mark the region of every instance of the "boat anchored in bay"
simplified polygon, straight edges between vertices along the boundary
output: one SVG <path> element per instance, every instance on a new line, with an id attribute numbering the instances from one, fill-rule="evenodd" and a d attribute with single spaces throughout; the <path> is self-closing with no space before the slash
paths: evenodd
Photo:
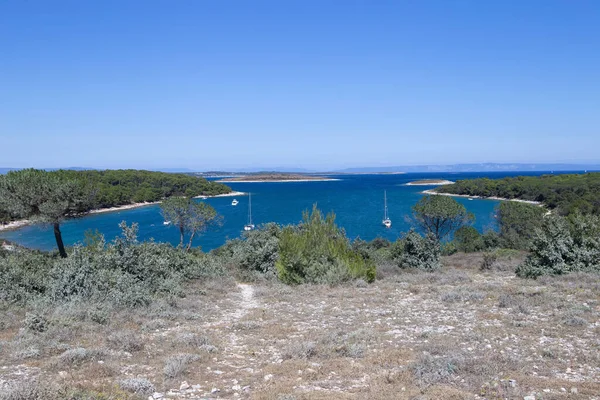
<path id="1" fill-rule="evenodd" d="M 384 191 L 384 218 L 382 222 L 382 223 L 386 228 L 390 228 L 392 223 L 391 220 L 388 215 L 387 201 L 387 197 L 385 189 Z"/>
<path id="2" fill-rule="evenodd" d="M 247 223 L 244 227 L 244 231 L 250 231 L 254 229 L 255 227 L 256 226 L 252 223 L 251 206 L 251 193 L 249 193 L 249 200 L 248 219 L 248 225 Z"/>

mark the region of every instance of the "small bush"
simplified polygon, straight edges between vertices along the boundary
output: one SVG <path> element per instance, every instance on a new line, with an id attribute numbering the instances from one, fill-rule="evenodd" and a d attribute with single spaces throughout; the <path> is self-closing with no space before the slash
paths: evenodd
<path id="1" fill-rule="evenodd" d="M 60 355 L 59 359 L 62 364 L 68 365 L 79 364 L 84 362 L 98 359 L 103 358 L 105 354 L 104 350 L 100 349 L 87 349 L 80 347 L 67 350 Z"/>
<path id="2" fill-rule="evenodd" d="M 51 385 L 40 383 L 39 381 L 32 379 L 14 383 L 3 389 L 0 393 L 0 400 L 57 400 L 61 399 L 56 389 Z"/>
<path id="3" fill-rule="evenodd" d="M 195 348 L 199 348 L 210 345 L 210 340 L 207 336 L 189 332 L 185 332 L 177 335 L 176 340 L 181 343 Z"/>
<path id="4" fill-rule="evenodd" d="M 179 355 L 172 356 L 167 359 L 163 372 L 166 378 L 170 378 L 172 379 L 177 377 L 184 373 L 189 364 L 199 359 L 199 356 L 194 354 L 177 354 Z"/>
<path id="5" fill-rule="evenodd" d="M 483 253 L 483 260 L 481 264 L 480 269 L 483 271 L 487 270 L 491 270 L 494 266 L 498 258 L 498 254 L 495 252 L 487 252 Z"/>
<path id="6" fill-rule="evenodd" d="M 43 332 L 47 330 L 49 325 L 49 322 L 46 317 L 33 313 L 26 313 L 25 319 L 23 323 L 25 328 L 33 332 Z"/>
<path id="7" fill-rule="evenodd" d="M 308 359 L 316 356 L 317 352 L 317 348 L 314 342 L 309 341 L 307 342 L 295 342 L 291 345 L 284 351 L 282 355 L 283 359 Z"/>
<path id="8" fill-rule="evenodd" d="M 576 213 L 568 217 L 551 216 L 544 218 L 541 228 L 536 230 L 532 242 L 530 252 L 525 261 L 517 267 L 516 272 L 519 277 L 534 278 L 545 275 L 561 275 L 577 271 L 586 272 L 600 272 L 600 217 Z"/>
<path id="9" fill-rule="evenodd" d="M 441 246 L 441 255 L 445 256 L 449 256 L 454 254 L 458 252 L 459 250 L 455 242 L 446 242 L 448 243 L 443 243 Z"/>
<path id="10" fill-rule="evenodd" d="M 269 223 L 252 231 L 244 232 L 242 238 L 229 241 L 220 249 L 215 253 L 229 258 L 236 266 L 245 271 L 256 272 L 271 277 L 275 277 L 276 273 L 275 264 L 278 258 L 279 240 L 281 233 L 281 227 L 274 223 Z"/>
<path id="11" fill-rule="evenodd" d="M 125 379 L 119 382 L 120 388 L 126 391 L 131 392 L 135 394 L 142 395 L 152 395 L 155 391 L 155 387 L 150 381 L 145 378 L 128 378 L 130 379 Z"/>
<path id="12" fill-rule="evenodd" d="M 139 335 L 132 331 L 120 331 L 112 334 L 108 336 L 107 341 L 113 348 L 129 352 L 133 352 L 142 350 L 144 346 L 143 340 Z"/>
<path id="13" fill-rule="evenodd" d="M 403 251 L 398 261 L 401 268 L 410 268 L 428 271 L 433 271 L 441 268 L 440 259 L 441 251 L 439 243 L 432 234 L 428 234 L 424 237 L 413 230 L 410 230 L 403 239 Z"/>
<path id="14" fill-rule="evenodd" d="M 436 357 L 428 353 L 425 353 L 420 355 L 418 359 L 411 364 L 411 369 L 420 386 L 426 387 L 441 383 L 449 383 L 458 372 L 463 361 L 462 357 L 454 356 L 442 356 Z"/>

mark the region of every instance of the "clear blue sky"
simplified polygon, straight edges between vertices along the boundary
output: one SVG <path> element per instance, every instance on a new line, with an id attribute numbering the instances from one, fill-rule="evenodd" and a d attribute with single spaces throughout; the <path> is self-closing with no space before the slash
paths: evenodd
<path id="1" fill-rule="evenodd" d="M 569 162 L 600 161 L 600 1 L 505 0 L 491 1 L 360 1 L 296 0 L 250 1 L 205 0 L 175 1 L 51 1 L 4 0 L 0 2 L 0 167 L 185 167 L 199 170 L 256 167 L 302 167 L 314 169 L 366 166 L 487 162 Z"/>

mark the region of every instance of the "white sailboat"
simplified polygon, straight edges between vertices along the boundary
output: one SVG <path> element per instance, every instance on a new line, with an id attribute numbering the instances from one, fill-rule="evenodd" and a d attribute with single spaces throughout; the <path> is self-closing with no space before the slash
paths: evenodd
<path id="1" fill-rule="evenodd" d="M 231 202 L 232 206 L 236 206 L 239 202 L 237 199 L 233 199 L 232 204 Z"/>
<path id="2" fill-rule="evenodd" d="M 255 227 L 256 226 L 252 223 L 251 208 L 251 193 L 249 193 L 249 200 L 248 219 L 248 224 L 245 225 L 244 228 L 245 231 L 250 231 L 254 229 Z"/>
<path id="3" fill-rule="evenodd" d="M 387 201 L 387 197 L 385 189 L 384 192 L 384 218 L 382 222 L 382 223 L 386 228 L 390 228 L 392 223 L 391 224 L 391 220 L 388 215 Z"/>

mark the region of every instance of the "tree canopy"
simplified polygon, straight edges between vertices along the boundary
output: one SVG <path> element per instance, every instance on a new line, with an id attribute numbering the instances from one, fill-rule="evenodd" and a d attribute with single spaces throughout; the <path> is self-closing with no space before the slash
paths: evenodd
<path id="1" fill-rule="evenodd" d="M 433 234 L 438 241 L 441 241 L 458 228 L 475 220 L 473 214 L 469 213 L 464 206 L 449 196 L 433 195 L 428 195 L 420 199 L 418 203 L 413 206 L 413 212 L 414 218 L 418 225 L 428 233 Z"/>
<path id="2" fill-rule="evenodd" d="M 178 228 L 180 232 L 180 242 L 179 246 L 183 249 L 185 235 L 190 234 L 186 250 L 191 248 L 194 237 L 198 234 L 205 231 L 208 227 L 219 224 L 221 219 L 214 208 L 208 204 L 195 201 L 191 198 L 187 197 L 170 197 L 162 202 L 160 206 L 165 221 Z"/>
<path id="3" fill-rule="evenodd" d="M 67 257 L 64 247 L 60 230 L 60 223 L 66 218 L 88 210 L 92 207 L 94 192 L 91 186 L 84 180 L 34 169 L 26 169 L 18 171 L 12 171 L 5 175 L 0 177 L 0 208 L 13 217 L 29 219 L 35 221 L 49 224 L 53 226 L 58 249 L 61 256 Z"/>
<path id="4" fill-rule="evenodd" d="M 204 178 L 191 175 L 138 170 L 106 170 L 102 171 L 92 170 L 81 171 L 61 170 L 54 173 L 72 178 L 81 178 L 92 183 L 97 189 L 96 208 L 104 208 L 139 202 L 155 202 L 173 196 L 180 196 L 193 197 L 203 195 L 209 196 L 228 193 L 232 190 L 227 186 L 221 183 L 209 181 Z"/>
<path id="5" fill-rule="evenodd" d="M 435 190 L 442 193 L 449 193 L 473 196 L 480 196 L 489 197 L 493 196 L 511 199 L 518 199 L 541 202 L 550 209 L 556 209 L 560 215 L 567 215 L 577 210 L 584 214 L 588 213 L 600 215 L 600 173 L 594 173 L 511 177 L 500 179 L 491 179 L 485 178 L 464 180 L 460 180 L 453 184 L 441 187 Z"/>

